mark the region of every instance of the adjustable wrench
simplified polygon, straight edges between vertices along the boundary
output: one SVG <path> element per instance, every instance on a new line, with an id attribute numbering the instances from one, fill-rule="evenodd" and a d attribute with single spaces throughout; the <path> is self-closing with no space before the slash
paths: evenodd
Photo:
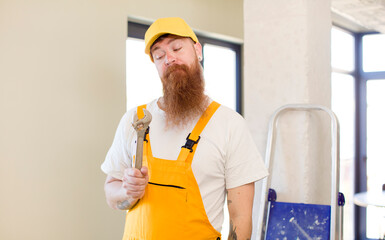
<path id="1" fill-rule="evenodd" d="M 145 135 L 150 123 L 152 119 L 152 116 L 148 110 L 144 109 L 143 108 L 144 113 L 144 117 L 142 119 L 138 119 L 137 115 L 134 116 L 134 121 L 132 125 L 136 131 L 137 133 L 137 143 L 135 161 L 135 168 L 139 169 L 140 170 L 142 166 L 143 148 L 143 144 Z"/>
<path id="2" fill-rule="evenodd" d="M 136 142 L 137 144 L 135 160 L 135 168 L 139 169 L 140 170 L 142 166 L 143 152 L 143 144 L 145 135 L 149 128 L 149 125 L 152 119 L 152 116 L 148 110 L 144 109 L 143 108 L 144 113 L 144 117 L 142 119 L 138 119 L 137 113 L 134 117 L 134 120 L 132 124 L 137 133 L 137 140 Z M 127 200 L 122 201 L 124 202 L 118 202 L 117 207 L 122 210 L 125 210 L 133 208 L 137 203 L 138 201 L 134 202 L 131 198 Z"/>

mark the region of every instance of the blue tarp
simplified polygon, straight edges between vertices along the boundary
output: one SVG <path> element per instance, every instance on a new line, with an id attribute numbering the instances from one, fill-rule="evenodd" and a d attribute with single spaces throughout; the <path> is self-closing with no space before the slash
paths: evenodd
<path id="1" fill-rule="evenodd" d="M 330 221 L 331 207 L 328 205 L 321 205 L 297 203 L 276 202 L 272 201 L 270 207 L 269 217 L 266 235 L 266 240 L 328 240 L 330 237 Z"/>

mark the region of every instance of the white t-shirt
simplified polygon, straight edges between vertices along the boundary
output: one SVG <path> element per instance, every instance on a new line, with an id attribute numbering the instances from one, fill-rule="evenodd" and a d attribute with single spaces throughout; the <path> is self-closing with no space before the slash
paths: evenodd
<path id="1" fill-rule="evenodd" d="M 245 121 L 238 113 L 224 106 L 220 106 L 210 120 L 201 134 L 201 138 L 197 146 L 192 165 L 192 169 L 200 190 L 203 202 L 209 221 L 216 230 L 220 232 L 223 221 L 223 212 L 226 190 L 259 180 L 267 176 L 267 171 L 260 155 L 254 143 Z M 198 117 L 185 127 L 166 128 L 165 117 L 165 112 L 158 107 L 156 99 L 146 106 L 152 115 L 152 121 L 150 125 L 150 134 L 152 152 L 154 157 L 171 160 L 176 160 L 182 147 L 185 143 L 188 135 L 192 130 L 199 119 Z M 136 150 L 136 133 L 131 124 L 136 110 L 135 108 L 128 111 L 122 118 L 117 129 L 114 140 L 101 167 L 105 173 L 119 179 L 122 178 L 124 169 L 130 167 Z"/>

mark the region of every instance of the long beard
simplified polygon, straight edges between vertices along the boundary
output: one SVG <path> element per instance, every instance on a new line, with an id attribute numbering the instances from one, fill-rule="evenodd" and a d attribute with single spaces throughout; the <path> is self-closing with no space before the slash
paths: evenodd
<path id="1" fill-rule="evenodd" d="M 171 65 L 166 71 L 162 79 L 164 96 L 163 97 L 163 106 L 166 116 L 167 126 L 184 126 L 197 117 L 203 114 L 207 106 L 208 99 L 204 92 L 204 82 L 202 70 L 197 60 L 191 67 L 184 65 Z"/>

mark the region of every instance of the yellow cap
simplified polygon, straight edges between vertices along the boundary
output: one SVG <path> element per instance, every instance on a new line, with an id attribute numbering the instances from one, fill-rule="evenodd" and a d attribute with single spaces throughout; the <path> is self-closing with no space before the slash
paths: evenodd
<path id="1" fill-rule="evenodd" d="M 152 61 L 153 61 L 150 51 L 150 49 L 154 42 L 161 36 L 165 34 L 171 34 L 183 37 L 190 37 L 195 43 L 199 42 L 198 39 L 193 31 L 189 26 L 182 18 L 174 17 L 168 18 L 161 18 L 156 20 L 148 29 L 145 34 L 145 53 L 149 55 Z"/>

